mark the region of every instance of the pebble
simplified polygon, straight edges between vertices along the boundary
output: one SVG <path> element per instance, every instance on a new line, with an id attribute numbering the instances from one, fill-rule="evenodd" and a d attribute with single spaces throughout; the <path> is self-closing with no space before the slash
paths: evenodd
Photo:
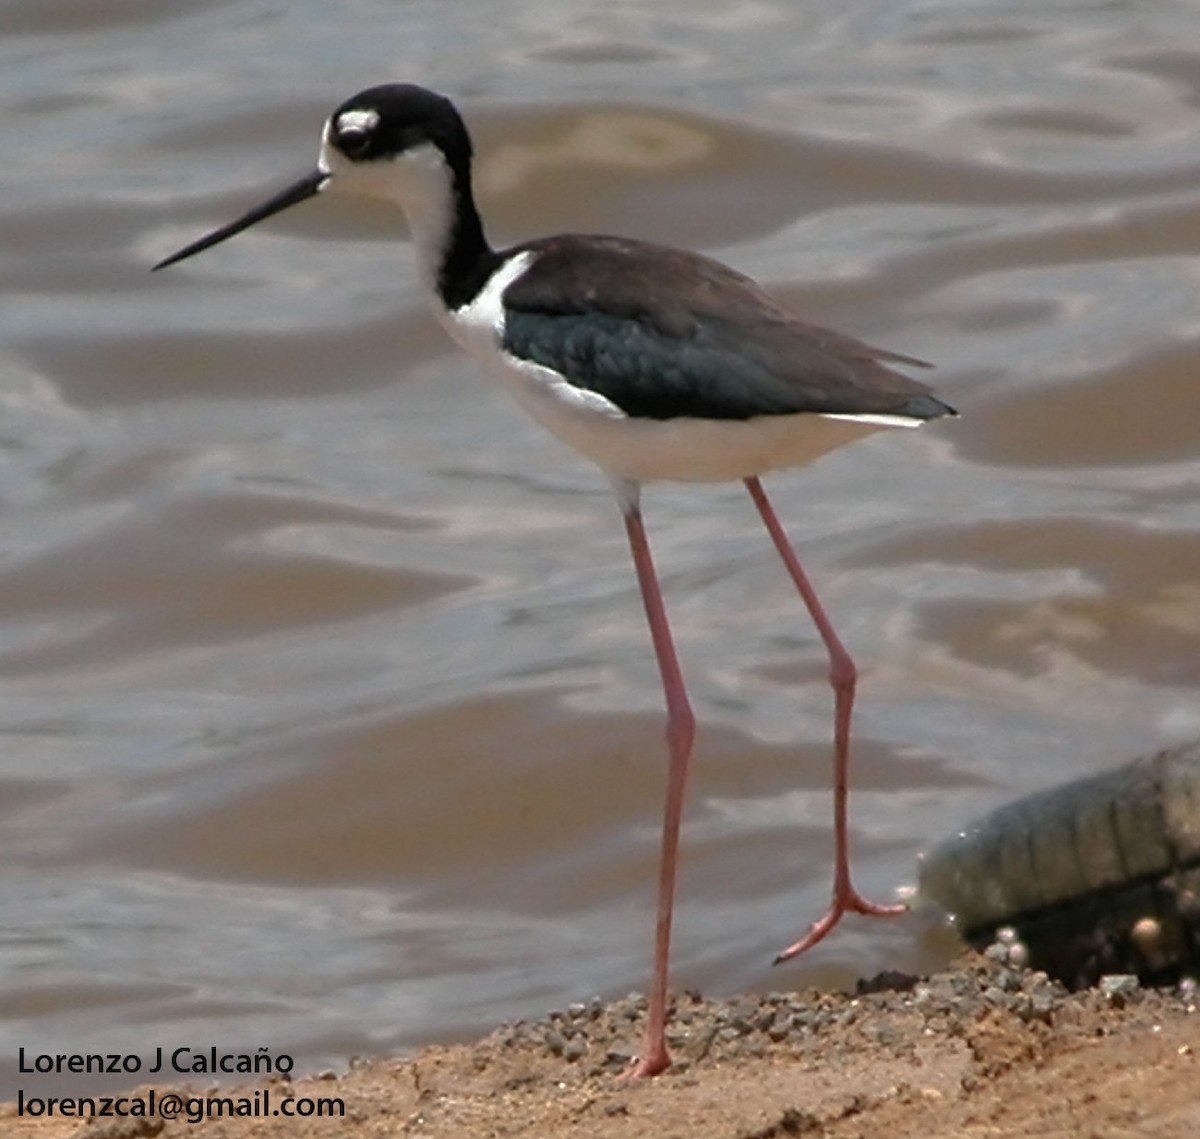
<path id="1" fill-rule="evenodd" d="M 725 1001 L 703 999 L 692 993 L 675 995 L 668 1036 L 677 1071 L 726 1058 L 778 1054 L 823 1063 L 844 1042 L 861 1037 L 901 1052 L 922 1035 L 942 1034 L 987 1012 L 1011 1018 L 1013 1026 L 1054 1023 L 1061 1014 L 1065 1024 L 1079 1005 L 1063 986 L 1045 974 L 1014 966 L 1009 946 L 999 941 L 997 951 L 980 955 L 951 971 L 921 979 L 888 972 L 860 983 L 854 995 L 770 992 L 758 997 L 744 995 Z M 586 1074 L 619 1073 L 630 1066 L 640 1048 L 647 1003 L 644 995 L 636 992 L 608 1004 L 595 997 L 554 1010 L 539 1022 L 518 1021 L 497 1033 L 498 1042 L 506 1048 L 543 1050 Z M 1142 990 L 1134 975 L 1105 976 L 1092 994 L 1116 1010 L 1141 998 Z M 1186 1004 L 1197 999 L 1196 987 L 1183 985 L 1172 998 Z"/>
<path id="2" fill-rule="evenodd" d="M 791 1016 L 781 1012 L 774 1017 L 766 1030 L 767 1037 L 775 1042 L 779 1042 L 787 1038 L 793 1029 Z"/>
<path id="3" fill-rule="evenodd" d="M 1136 994 L 1140 988 L 1139 978 L 1134 974 L 1111 974 L 1100 977 L 1097 987 L 1104 997 L 1116 1007 L 1123 1007 L 1130 997 Z"/>

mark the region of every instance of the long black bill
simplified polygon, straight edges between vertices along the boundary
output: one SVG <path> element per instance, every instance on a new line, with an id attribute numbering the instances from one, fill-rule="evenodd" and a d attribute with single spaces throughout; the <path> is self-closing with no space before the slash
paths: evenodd
<path id="1" fill-rule="evenodd" d="M 319 193 L 329 181 L 330 175 L 317 169 L 236 220 L 214 231 L 186 246 L 153 266 L 153 271 L 172 265 L 220 243 L 268 217 Z"/>

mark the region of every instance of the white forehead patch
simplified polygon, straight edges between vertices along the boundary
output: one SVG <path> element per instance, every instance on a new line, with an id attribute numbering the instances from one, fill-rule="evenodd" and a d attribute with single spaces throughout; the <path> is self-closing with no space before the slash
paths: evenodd
<path id="1" fill-rule="evenodd" d="M 365 133 L 371 132 L 379 122 L 380 116 L 378 112 L 372 109 L 357 109 L 344 112 L 337 117 L 335 126 L 338 133 L 355 130 Z"/>

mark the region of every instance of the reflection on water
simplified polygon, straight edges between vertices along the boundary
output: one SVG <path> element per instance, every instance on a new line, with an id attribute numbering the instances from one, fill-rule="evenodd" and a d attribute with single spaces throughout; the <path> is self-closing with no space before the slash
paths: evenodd
<path id="1" fill-rule="evenodd" d="M 1200 622 L 1197 256 L 1200 251 L 1200 60 L 1188 14 L 1166 3 L 1059 9 L 1020 4 L 629 3 L 419 5 L 262 4 L 36 0 L 0 12 L 0 89 L 11 153 L 0 220 L 2 275 L 0 680 L 0 1050 L 142 1052 L 196 1042 L 293 1052 L 308 1066 L 460 1035 L 596 993 L 621 994 L 646 982 L 663 763 L 657 678 L 617 515 L 602 479 L 544 435 L 455 355 L 421 305 L 401 222 L 380 206 L 321 199 L 168 276 L 145 271 L 158 257 L 254 201 L 311 161 L 327 108 L 367 82 L 415 78 L 459 96 L 476 130 L 482 202 L 498 242 L 570 226 L 701 247 L 770 283 L 797 312 L 940 365 L 934 381 L 963 419 L 859 444 L 770 486 L 863 673 L 857 726 L 853 838 L 863 889 L 876 897 L 910 881 L 918 849 L 1002 800 L 1199 733 L 1195 639 Z M 843 984 L 884 967 L 930 969 L 952 948 L 925 914 L 883 924 L 850 919 L 827 944 L 781 971 L 766 963 L 824 907 L 829 861 L 829 701 L 822 652 L 741 490 L 734 487 L 651 487 L 645 509 L 702 727 L 681 879 L 676 983 L 713 989 Z"/>

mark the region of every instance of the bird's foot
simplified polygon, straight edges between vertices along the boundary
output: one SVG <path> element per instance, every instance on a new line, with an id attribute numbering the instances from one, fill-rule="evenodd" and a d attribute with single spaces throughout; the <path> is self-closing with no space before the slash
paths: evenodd
<path id="1" fill-rule="evenodd" d="M 854 912 L 869 916 L 896 916 L 907 911 L 906 904 L 886 904 L 874 903 L 862 897 L 852 886 L 847 885 L 843 888 L 836 889 L 832 903 L 825 915 L 813 924 L 804 936 L 778 954 L 773 963 L 778 964 L 791 959 L 811 948 L 825 938 L 839 922 L 845 913 Z"/>
<path id="2" fill-rule="evenodd" d="M 621 1076 L 622 1081 L 653 1077 L 658 1075 L 669 1068 L 672 1062 L 664 1044 L 656 1049 L 648 1049 L 645 1055 L 634 1059 L 626 1070 Z"/>

